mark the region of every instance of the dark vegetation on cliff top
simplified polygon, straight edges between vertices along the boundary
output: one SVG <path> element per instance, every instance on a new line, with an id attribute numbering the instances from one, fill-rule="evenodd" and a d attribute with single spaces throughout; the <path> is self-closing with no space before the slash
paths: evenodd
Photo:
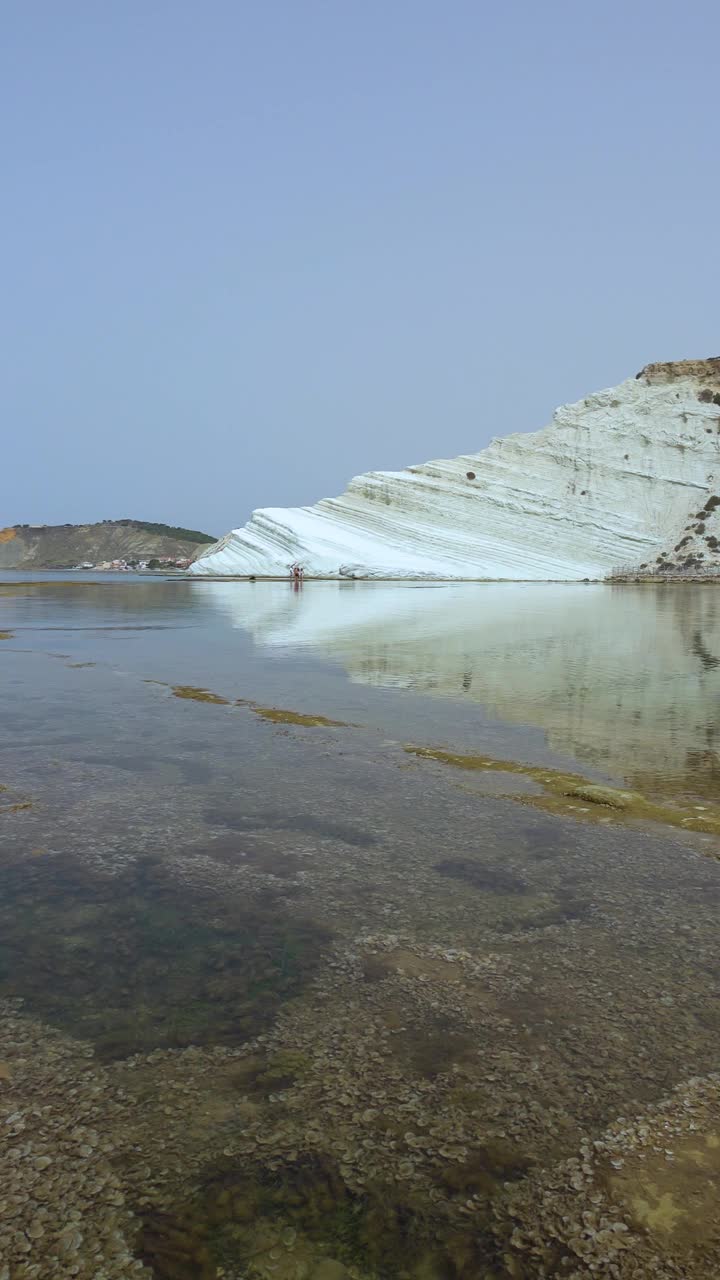
<path id="1" fill-rule="evenodd" d="M 96 523 L 101 525 L 131 528 L 136 530 L 192 542 L 207 544 L 217 541 L 216 537 L 203 532 L 178 526 L 172 526 L 158 522 L 150 522 L 131 519 L 121 519 L 117 520 L 104 520 Z M 67 523 L 63 525 L 40 525 L 18 524 L 12 527 L 17 530 L 24 529 L 32 529 L 33 533 L 38 535 L 54 532 L 59 528 L 70 529 L 84 529 L 92 526 Z"/>

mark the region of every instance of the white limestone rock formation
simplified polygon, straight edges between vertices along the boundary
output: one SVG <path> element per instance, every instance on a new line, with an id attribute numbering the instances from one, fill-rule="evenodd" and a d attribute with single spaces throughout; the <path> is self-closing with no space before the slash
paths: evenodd
<path id="1" fill-rule="evenodd" d="M 285 576 L 292 562 L 301 562 L 308 577 L 565 580 L 602 577 L 619 568 L 675 562 L 674 548 L 720 485 L 720 357 L 712 359 L 649 365 L 634 378 L 556 411 L 551 424 L 538 432 L 497 439 L 479 453 L 412 466 L 401 472 L 371 472 L 353 479 L 344 494 L 307 507 L 259 509 L 247 524 L 209 547 L 191 566 L 191 574 L 218 576 Z M 709 544 L 701 556 L 714 560 L 716 552 Z"/>

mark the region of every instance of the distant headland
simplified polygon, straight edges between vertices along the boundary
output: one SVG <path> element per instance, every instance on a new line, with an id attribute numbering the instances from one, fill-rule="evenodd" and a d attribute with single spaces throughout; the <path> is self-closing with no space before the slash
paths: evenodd
<path id="1" fill-rule="evenodd" d="M 203 549 L 215 541 L 213 536 L 196 530 L 154 522 L 131 519 L 120 519 L 88 524 L 39 525 L 33 524 L 17 524 L 0 529 L 0 569 L 39 570 L 94 569 L 108 570 L 147 569 L 186 569 Z"/>

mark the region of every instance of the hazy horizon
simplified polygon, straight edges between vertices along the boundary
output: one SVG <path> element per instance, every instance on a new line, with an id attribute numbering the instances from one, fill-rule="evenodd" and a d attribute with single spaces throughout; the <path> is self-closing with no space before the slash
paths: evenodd
<path id="1" fill-rule="evenodd" d="M 713 284 L 717 281 L 715 148 L 717 8 L 707 3 L 512 3 L 499 10 L 461 0 L 332 6 L 322 0 L 198 4 L 184 0 L 101 6 L 82 1 L 10 3 L 3 8 L 0 90 L 3 123 L 3 291 L 0 396 L 3 430 L 0 524 L 76 522 L 127 517 L 183 525 L 221 535 L 260 506 L 303 505 L 342 491 L 352 475 L 478 450 L 499 434 L 540 429 L 557 406 L 632 376 L 649 361 L 710 356 L 720 348 Z"/>

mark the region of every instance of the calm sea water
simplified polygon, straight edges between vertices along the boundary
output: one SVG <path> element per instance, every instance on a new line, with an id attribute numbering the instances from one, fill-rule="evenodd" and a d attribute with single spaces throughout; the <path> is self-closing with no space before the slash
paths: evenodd
<path id="1" fill-rule="evenodd" d="M 542 769 L 612 783 L 701 815 L 719 801 L 720 663 L 719 598 L 712 587 L 497 586 L 334 583 L 210 583 L 130 577 L 6 574 L 0 578 L 0 996 L 22 1000 L 23 1015 L 93 1047 L 107 1087 L 142 1099 L 142 1125 L 114 1106 L 112 1161 L 144 1230 L 133 1246 L 159 1276 L 417 1277 L 421 1280 L 535 1273 L 503 1270 L 502 1205 L 623 1115 L 632 1115 L 717 1066 L 720 1022 L 714 996 L 720 962 L 716 923 L 720 884 L 716 837 L 575 805 L 560 813 L 543 808 Z M 407 746 L 482 756 L 490 767 L 466 771 L 406 751 Z M 172 1100 L 191 1089 L 193 1118 Z"/>
<path id="2" fill-rule="evenodd" d="M 641 779 L 657 793 L 720 794 L 717 747 L 720 740 L 720 600 L 712 587 L 669 588 L 523 585 L 306 584 L 299 593 L 284 583 L 229 584 L 135 578 L 128 575 L 20 575 L 0 574 L 0 618 L 26 652 L 46 653 L 61 636 L 70 659 L 96 661 L 105 680 L 148 678 L 207 685 L 228 697 L 250 696 L 336 717 L 361 716 L 368 727 L 420 734 L 423 742 L 473 748 L 531 762 L 574 761 L 631 785 Z"/>

